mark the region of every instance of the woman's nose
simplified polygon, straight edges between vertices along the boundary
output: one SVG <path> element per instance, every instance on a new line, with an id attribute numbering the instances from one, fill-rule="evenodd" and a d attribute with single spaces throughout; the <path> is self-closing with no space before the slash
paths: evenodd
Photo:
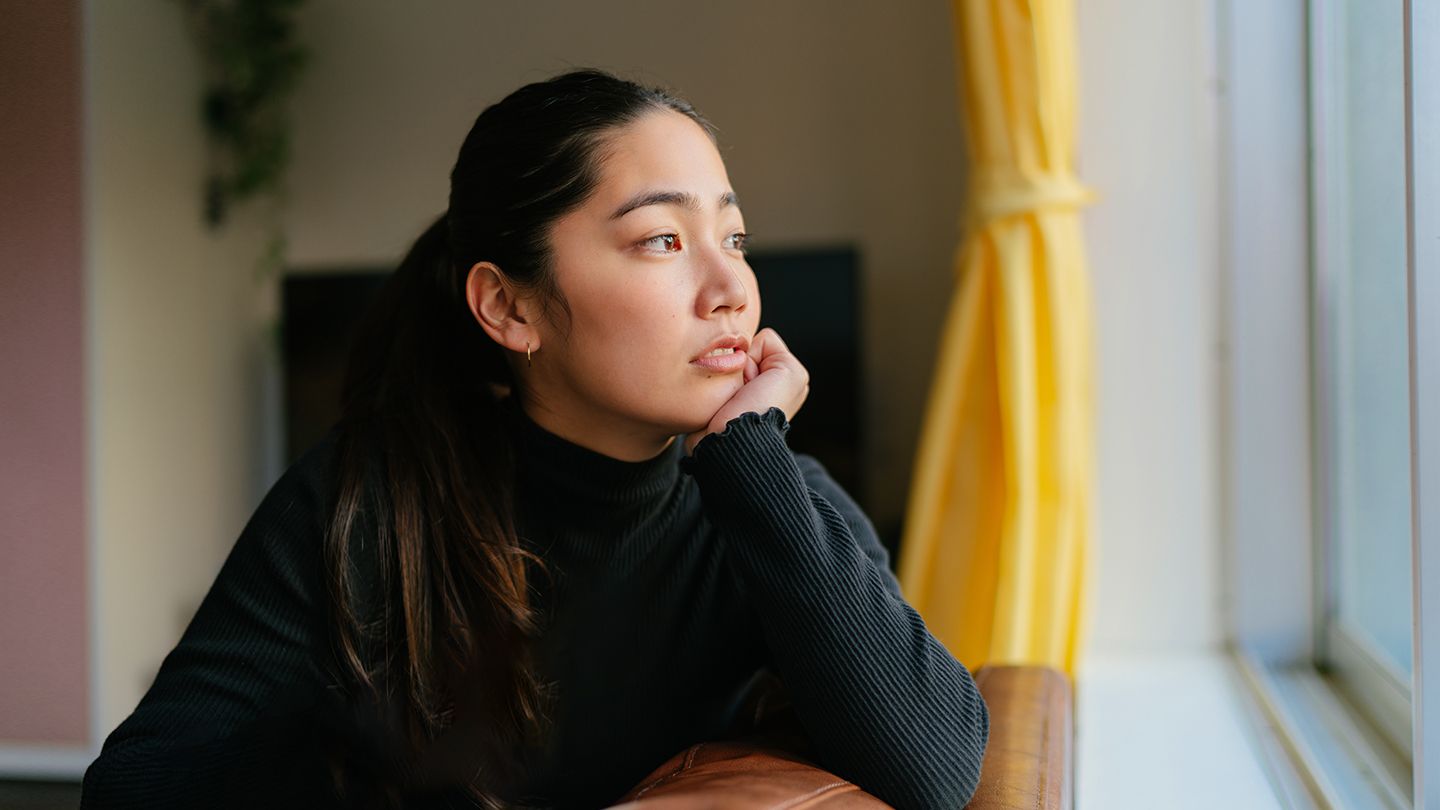
<path id="1" fill-rule="evenodd" d="M 738 261 L 717 248 L 710 251 L 702 252 L 698 259 L 703 265 L 702 276 L 705 280 L 700 293 L 698 302 L 701 316 L 706 317 L 718 309 L 727 307 L 736 312 L 742 312 L 749 303 L 749 292 L 742 276 L 743 267 Z"/>

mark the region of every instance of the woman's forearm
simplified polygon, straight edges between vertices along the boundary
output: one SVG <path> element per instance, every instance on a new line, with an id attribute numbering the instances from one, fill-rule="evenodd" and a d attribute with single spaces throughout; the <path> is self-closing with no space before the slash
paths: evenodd
<path id="1" fill-rule="evenodd" d="M 970 674 L 927 630 L 922 619 L 903 598 L 868 519 L 815 463 L 808 477 L 784 442 L 785 416 L 775 408 L 766 414 L 748 413 L 732 421 L 724 432 L 704 440 L 686 466 L 699 482 L 707 514 L 728 541 L 730 557 L 759 614 L 772 660 L 825 766 L 899 808 L 963 807 L 975 790 L 988 734 L 989 712 Z"/>

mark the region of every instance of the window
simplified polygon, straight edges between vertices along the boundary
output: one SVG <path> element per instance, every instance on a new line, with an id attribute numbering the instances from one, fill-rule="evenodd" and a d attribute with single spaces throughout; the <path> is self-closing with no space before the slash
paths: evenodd
<path id="1" fill-rule="evenodd" d="M 1440 52 L 1440 0 L 1324 0 L 1284 4 L 1221 0 L 1221 23 L 1225 359 L 1226 593 L 1235 659 L 1280 745 L 1267 747 L 1278 788 L 1303 784 L 1311 800 L 1337 807 L 1440 807 L 1440 435 Z"/>

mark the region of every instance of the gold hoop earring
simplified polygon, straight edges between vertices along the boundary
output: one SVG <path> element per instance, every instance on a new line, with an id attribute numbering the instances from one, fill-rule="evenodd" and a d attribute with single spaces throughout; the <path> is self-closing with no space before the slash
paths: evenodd
<path id="1" fill-rule="evenodd" d="M 531 343 L 527 340 L 527 367 L 533 367 L 531 356 Z"/>

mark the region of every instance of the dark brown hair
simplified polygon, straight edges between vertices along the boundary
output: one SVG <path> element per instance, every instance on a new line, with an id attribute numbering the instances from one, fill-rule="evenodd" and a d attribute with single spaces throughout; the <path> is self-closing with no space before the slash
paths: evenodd
<path id="1" fill-rule="evenodd" d="M 557 218 L 581 205 L 595 190 L 608 136 L 651 111 L 670 110 L 691 117 L 714 138 L 713 128 L 686 102 L 668 93 L 593 70 L 580 70 L 520 88 L 479 115 L 464 141 L 452 171 L 448 209 L 418 238 L 367 315 L 349 360 L 337 441 L 339 487 L 325 545 L 334 659 L 351 704 L 377 708 L 383 734 L 398 753 L 400 776 L 381 780 L 392 803 L 410 786 L 404 776 L 460 712 L 483 714 L 486 736 L 466 766 L 468 795 L 483 807 L 503 806 L 505 789 L 521 777 L 518 753 L 544 735 L 545 691 L 532 666 L 527 644 L 542 628 L 530 597 L 531 581 L 545 568 L 518 538 L 513 500 L 516 458 L 504 418 L 504 395 L 516 389 L 505 351 L 478 326 L 465 300 L 468 271 L 477 261 L 493 261 L 511 282 L 568 314 L 551 272 L 548 230 Z M 335 770 L 338 791 L 369 778 L 372 796 L 376 777 Z"/>

